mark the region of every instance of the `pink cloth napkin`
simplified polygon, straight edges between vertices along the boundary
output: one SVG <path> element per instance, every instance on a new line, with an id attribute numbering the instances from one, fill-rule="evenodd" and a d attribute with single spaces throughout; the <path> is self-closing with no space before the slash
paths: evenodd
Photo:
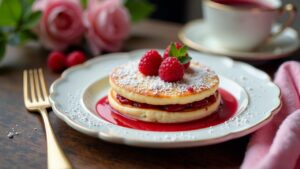
<path id="1" fill-rule="evenodd" d="M 275 115 L 273 120 L 265 126 L 254 133 L 250 140 L 243 164 L 242 163 L 241 169 L 300 169 L 300 98 L 300 63 L 293 61 L 289 61 L 280 66 L 274 81 L 281 88 L 282 104 L 282 109 Z"/>

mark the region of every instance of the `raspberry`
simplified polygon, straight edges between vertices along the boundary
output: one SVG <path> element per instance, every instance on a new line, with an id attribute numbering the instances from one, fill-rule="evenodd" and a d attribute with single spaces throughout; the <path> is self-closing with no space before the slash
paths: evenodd
<path id="1" fill-rule="evenodd" d="M 158 70 L 160 65 L 162 61 L 162 58 L 160 54 L 155 50 L 148 50 L 143 56 L 140 61 L 139 64 L 139 71 L 145 75 L 153 76 L 158 75 Z"/>
<path id="2" fill-rule="evenodd" d="M 70 67 L 83 63 L 86 61 L 86 57 L 85 54 L 79 51 L 75 51 L 71 53 L 70 53 L 67 58 L 67 66 Z"/>
<path id="3" fill-rule="evenodd" d="M 49 54 L 47 62 L 48 68 L 54 72 L 59 72 L 63 71 L 66 67 L 66 58 L 64 54 L 60 52 L 56 51 L 54 51 Z"/>
<path id="4" fill-rule="evenodd" d="M 168 57 L 162 62 L 159 68 L 159 75 L 161 79 L 167 82 L 173 82 L 178 81 L 182 79 L 183 79 L 184 73 L 184 68 L 180 62 L 174 57 Z"/>
<path id="5" fill-rule="evenodd" d="M 168 45 L 164 52 L 163 59 L 167 59 L 165 58 L 170 57 L 170 53 L 171 45 L 172 44 Z M 181 43 L 177 42 L 173 43 L 175 44 L 176 49 L 181 50 L 179 49 L 183 47 L 183 45 Z M 188 68 L 190 64 L 190 62 L 183 64 L 185 70 L 188 69 Z M 188 56 L 188 53 L 186 53 L 185 56 Z M 179 57 L 177 56 L 172 56 L 175 57 Z"/>

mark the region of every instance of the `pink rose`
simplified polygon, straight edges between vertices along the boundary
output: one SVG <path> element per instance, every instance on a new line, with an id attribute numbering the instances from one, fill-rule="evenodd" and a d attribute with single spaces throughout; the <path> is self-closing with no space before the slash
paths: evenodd
<path id="1" fill-rule="evenodd" d="M 120 0 L 90 0 L 88 6 L 85 23 L 87 30 L 86 37 L 91 50 L 93 54 L 99 54 L 102 50 L 110 52 L 121 50 L 120 49 L 122 46 L 123 42 L 128 36 L 130 29 L 130 19 L 129 14 L 126 8 L 125 8 Z"/>
<path id="2" fill-rule="evenodd" d="M 70 45 L 74 44 L 78 44 L 82 38 L 85 30 L 82 19 L 82 10 L 79 1 L 73 0 L 36 0 L 33 6 L 33 10 L 42 10 L 43 14 L 39 23 L 37 27 L 36 31 L 39 36 L 39 38 L 43 45 L 47 48 L 55 50 L 60 50 L 64 49 Z"/>

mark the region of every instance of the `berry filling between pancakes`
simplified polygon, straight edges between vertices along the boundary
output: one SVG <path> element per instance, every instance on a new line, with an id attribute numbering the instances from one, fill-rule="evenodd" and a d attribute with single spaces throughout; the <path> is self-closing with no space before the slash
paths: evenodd
<path id="1" fill-rule="evenodd" d="M 191 103 L 186 104 L 182 104 L 164 105 L 154 105 L 143 103 L 136 102 L 128 99 L 118 94 L 117 95 L 116 97 L 118 101 L 122 104 L 128 105 L 139 108 L 151 109 L 155 109 L 162 110 L 169 112 L 176 112 L 190 111 L 192 110 L 204 108 L 216 102 L 218 95 L 219 94 L 217 90 L 214 94 L 202 100 Z"/>

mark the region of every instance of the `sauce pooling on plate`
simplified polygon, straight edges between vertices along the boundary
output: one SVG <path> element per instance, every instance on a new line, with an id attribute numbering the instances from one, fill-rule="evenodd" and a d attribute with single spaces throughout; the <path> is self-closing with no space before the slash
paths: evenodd
<path id="1" fill-rule="evenodd" d="M 133 119 L 124 116 L 110 106 L 107 99 L 107 95 L 99 100 L 96 106 L 97 114 L 98 112 L 99 117 L 113 124 L 120 126 L 139 130 L 152 131 L 162 131 L 160 132 L 169 131 L 185 131 L 205 128 L 217 125 L 223 123 L 235 115 L 238 105 L 237 101 L 234 96 L 230 94 L 230 93 L 223 89 L 219 89 L 219 93 L 221 94 L 222 99 L 222 103 L 217 111 L 211 115 L 202 119 L 181 123 L 160 123 L 146 122 Z"/>

